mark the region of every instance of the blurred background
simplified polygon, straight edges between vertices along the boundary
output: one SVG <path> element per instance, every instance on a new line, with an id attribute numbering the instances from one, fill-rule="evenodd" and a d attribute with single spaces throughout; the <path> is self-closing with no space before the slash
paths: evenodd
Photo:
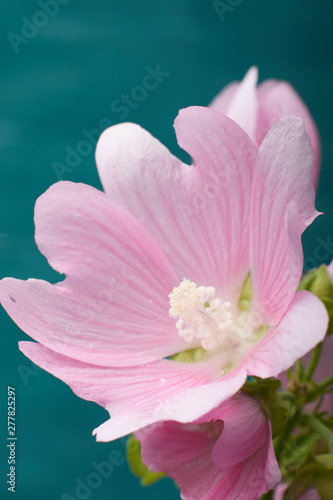
<path id="1" fill-rule="evenodd" d="M 227 0 L 223 2 L 196 0 L 117 0 L 17 0 L 13 2 L 6 0 L 2 3 L 1 26 L 0 133 L 0 278 L 8 276 L 24 279 L 34 277 L 56 282 L 59 278 L 39 252 L 34 241 L 33 211 L 35 200 L 52 184 L 61 179 L 86 183 L 101 189 L 95 165 L 93 143 L 105 127 L 127 120 L 138 123 L 158 138 L 176 155 L 187 158 L 177 145 L 172 125 L 179 109 L 191 105 L 207 105 L 223 86 L 234 80 L 240 80 L 251 65 L 258 64 L 260 81 L 272 77 L 289 81 L 304 99 L 316 120 L 321 134 L 323 154 L 322 169 L 316 209 L 325 212 L 306 233 L 304 240 L 307 268 L 333 259 L 332 239 L 333 219 L 332 184 L 333 180 L 332 113 L 333 98 L 332 37 L 333 3 L 329 0 L 284 0 L 265 2 L 258 0 Z M 125 442 L 97 443 L 90 433 L 107 418 L 107 413 L 96 405 L 77 398 L 66 385 L 38 369 L 18 351 L 17 341 L 28 338 L 0 309 L 1 398 L 0 405 L 0 498 L 10 498 L 6 483 L 7 466 L 7 385 L 15 387 L 17 395 L 17 500 L 79 500 L 178 499 L 179 495 L 172 482 L 167 479 L 149 488 L 142 488 L 137 479 L 131 475 L 124 460 Z M 83 487 L 75 492 L 77 485 L 89 483 L 95 469 L 93 464 L 108 460 L 112 451 L 117 457 L 112 474 L 93 487 Z M 156 88 L 143 92 L 139 89 L 146 74 L 153 71 L 158 74 Z M 132 95 L 132 99 L 124 104 L 124 95 Z M 313 256 L 321 254 L 322 262 Z"/>

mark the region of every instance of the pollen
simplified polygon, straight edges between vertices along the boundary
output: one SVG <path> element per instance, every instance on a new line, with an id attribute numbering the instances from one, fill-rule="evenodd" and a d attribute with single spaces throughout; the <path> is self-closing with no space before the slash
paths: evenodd
<path id="1" fill-rule="evenodd" d="M 193 282 L 185 278 L 169 295 L 170 305 L 169 313 L 171 317 L 178 320 L 176 324 L 179 334 L 188 344 L 199 345 L 206 350 L 213 350 L 226 343 L 234 324 L 231 308 L 231 303 L 215 297 L 216 292 L 214 287 L 198 286 Z"/>

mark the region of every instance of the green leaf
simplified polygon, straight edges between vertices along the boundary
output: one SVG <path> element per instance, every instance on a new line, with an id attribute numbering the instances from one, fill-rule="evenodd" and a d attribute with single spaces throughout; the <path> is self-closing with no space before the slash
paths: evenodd
<path id="1" fill-rule="evenodd" d="M 307 414 L 305 414 L 300 417 L 300 422 L 302 425 L 306 425 L 311 428 L 314 432 L 318 433 L 324 440 L 330 453 L 333 453 L 333 435 L 330 429 L 326 425 L 325 420 L 321 418 L 317 415 L 318 416 Z"/>
<path id="2" fill-rule="evenodd" d="M 313 293 L 322 300 L 328 312 L 330 321 L 329 320 L 328 334 L 333 333 L 333 284 L 330 277 L 327 272 L 327 266 L 322 264 L 319 268 L 313 269 L 304 276 L 301 281 L 298 290 L 307 290 Z"/>
<path id="3" fill-rule="evenodd" d="M 326 297 L 322 297 L 321 299 L 325 306 L 327 310 L 329 317 L 329 323 L 328 327 L 327 334 L 333 334 L 333 299 Z"/>
<path id="4" fill-rule="evenodd" d="M 333 285 L 331 280 L 327 272 L 327 266 L 323 264 L 318 268 L 310 270 L 302 279 L 299 285 L 298 290 L 307 290 L 311 292 L 321 299 L 324 297 L 327 297 L 333 299 Z"/>
<path id="5" fill-rule="evenodd" d="M 155 483 L 161 479 L 167 477 L 163 472 L 157 473 L 152 473 L 148 468 L 142 461 L 141 454 L 141 447 L 140 442 L 135 439 L 134 435 L 131 435 L 128 439 L 126 445 L 126 452 L 128 464 L 130 469 L 133 474 L 141 479 L 140 484 L 143 486 L 147 486 L 151 485 Z"/>
<path id="6" fill-rule="evenodd" d="M 316 456 L 316 460 L 320 462 L 324 467 L 330 470 L 333 470 L 333 454 L 331 453 L 329 454 L 324 454 Z"/>
<path id="7" fill-rule="evenodd" d="M 281 461 L 280 465 L 288 469 L 292 466 L 299 465 L 303 463 L 309 456 L 314 446 L 317 442 L 319 438 L 319 435 L 311 431 L 306 433 L 295 436 L 289 441 L 284 444 L 284 448 L 281 454 Z"/>
<path id="8" fill-rule="evenodd" d="M 258 377 L 253 377 L 253 380 L 245 383 L 244 388 L 245 390 L 249 390 L 254 392 L 265 396 L 270 398 L 275 395 L 276 391 L 281 387 L 281 382 L 279 379 L 273 378 L 262 379 Z"/>
<path id="9" fill-rule="evenodd" d="M 167 475 L 162 472 L 158 473 L 152 473 L 151 471 L 147 470 L 146 474 L 142 477 L 140 484 L 143 486 L 149 486 L 159 481 L 159 480 L 167 477 Z"/>
<path id="10" fill-rule="evenodd" d="M 271 421 L 272 427 L 272 435 L 274 437 L 282 431 L 286 420 L 288 409 L 287 409 L 279 396 L 278 389 L 280 388 L 281 384 L 280 380 L 274 378 L 264 379 L 264 380 L 257 377 L 253 377 L 253 381 L 247 381 L 243 387 L 243 390 L 252 396 L 258 401 L 262 409 Z"/>
<path id="11" fill-rule="evenodd" d="M 282 431 L 284 427 L 286 420 L 288 410 L 284 407 L 277 407 L 271 406 L 271 417 L 270 417 L 272 428 L 272 436 L 273 438 L 280 434 Z"/>
<path id="12" fill-rule="evenodd" d="M 332 500 L 333 480 L 332 457 L 326 458 L 328 455 L 320 455 L 316 457 L 310 456 L 306 461 L 286 491 L 284 498 L 286 500 L 296 500 L 304 493 L 312 488 L 317 490 L 322 500 Z"/>

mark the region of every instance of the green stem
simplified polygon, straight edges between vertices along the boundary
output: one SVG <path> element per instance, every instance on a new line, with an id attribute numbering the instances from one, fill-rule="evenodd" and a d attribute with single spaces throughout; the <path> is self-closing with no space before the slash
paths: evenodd
<path id="1" fill-rule="evenodd" d="M 292 367 L 290 367 L 287 372 L 287 376 L 289 381 L 291 381 L 293 378 L 293 372 Z"/>
<path id="2" fill-rule="evenodd" d="M 301 411 L 302 410 L 298 410 L 290 420 L 286 422 L 286 424 L 282 433 L 276 439 L 274 448 L 277 461 L 280 463 L 281 455 L 285 448 L 286 443 L 288 440 L 298 421 Z"/>
<path id="3" fill-rule="evenodd" d="M 317 388 L 321 390 L 323 390 L 330 386 L 331 385 L 333 385 L 333 375 L 329 377 L 328 377 L 318 384 L 317 383 Z"/>
<path id="4" fill-rule="evenodd" d="M 296 396 L 292 393 L 288 391 L 279 391 L 278 393 L 279 397 L 283 400 L 294 402 L 296 398 Z"/>
<path id="5" fill-rule="evenodd" d="M 323 344 L 324 343 L 319 343 L 315 348 L 313 351 L 311 359 L 304 373 L 304 381 L 310 381 L 315 371 L 319 361 L 321 355 Z"/>
<path id="6" fill-rule="evenodd" d="M 325 441 L 328 447 L 329 451 L 329 453 L 333 453 L 333 435 L 331 431 L 327 428 L 325 424 L 320 421 L 320 420 L 313 416 L 308 414 L 305 414 L 301 416 L 300 421 L 305 424 L 312 428 L 312 430 L 313 430 L 322 436 L 322 437 Z"/>
<path id="7" fill-rule="evenodd" d="M 304 370 L 303 366 L 302 359 L 298 359 L 297 361 L 296 368 L 296 373 L 298 381 L 301 382 L 303 381 L 304 374 Z"/>
<path id="8" fill-rule="evenodd" d="M 319 411 L 320 407 L 323 402 L 324 396 L 322 393 L 319 398 L 317 403 L 313 412 L 315 414 Z"/>

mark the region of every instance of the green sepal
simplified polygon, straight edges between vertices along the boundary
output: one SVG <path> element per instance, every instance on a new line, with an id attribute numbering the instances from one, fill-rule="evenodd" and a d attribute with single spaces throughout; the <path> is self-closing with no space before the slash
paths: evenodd
<path id="1" fill-rule="evenodd" d="M 141 486 L 147 486 L 151 485 L 155 483 L 161 479 L 167 477 L 163 472 L 159 473 L 152 473 L 148 468 L 142 461 L 141 454 L 141 447 L 140 442 L 135 439 L 134 435 L 130 435 L 127 441 L 126 446 L 126 451 L 127 461 L 130 469 L 132 473 L 136 476 L 140 478 L 140 482 Z"/>
<path id="2" fill-rule="evenodd" d="M 326 455 L 318 455 L 317 457 L 311 456 L 305 462 L 301 469 L 296 475 L 295 479 L 291 483 L 285 493 L 284 500 L 296 500 L 304 493 L 313 488 L 317 490 L 322 500 L 332 500 L 333 482 L 333 455 L 324 454 Z"/>
<path id="3" fill-rule="evenodd" d="M 323 454 L 316 456 L 316 460 L 318 461 L 326 468 L 333 471 L 333 454 L 331 453 L 329 454 Z"/>
<path id="4" fill-rule="evenodd" d="M 189 349 L 170 356 L 170 360 L 186 363 L 195 363 L 204 361 L 209 358 L 208 357 L 207 351 L 200 347 L 197 348 Z"/>
<path id="5" fill-rule="evenodd" d="M 333 284 L 329 275 L 327 271 L 327 266 L 323 264 L 318 268 L 310 270 L 302 279 L 299 285 L 298 290 L 307 290 L 311 292 L 321 299 L 325 306 L 328 312 L 329 316 L 329 321 L 328 334 L 333 333 Z"/>
<path id="6" fill-rule="evenodd" d="M 284 404 L 279 396 L 278 389 L 280 388 L 281 384 L 280 380 L 274 378 L 262 379 L 253 376 L 253 380 L 246 382 L 242 389 L 258 401 L 262 409 L 269 419 L 270 419 L 272 427 L 272 436 L 274 437 L 279 434 L 282 430 L 286 421 L 288 410 L 284 405 Z"/>
<path id="7" fill-rule="evenodd" d="M 280 406 L 271 406 L 270 411 L 270 417 L 272 428 L 272 437 L 274 438 L 281 433 L 281 432 L 284 427 L 288 410 L 284 407 Z"/>
<path id="8" fill-rule="evenodd" d="M 320 438 L 319 434 L 311 432 L 303 433 L 293 437 L 289 442 L 285 442 L 283 452 L 280 459 L 281 460 L 280 467 L 282 466 L 288 470 L 291 466 L 293 468 L 300 465 L 305 461 L 306 461 L 314 447 Z"/>
<path id="9" fill-rule="evenodd" d="M 301 280 L 299 285 L 298 290 L 307 290 L 311 292 L 321 299 L 324 297 L 333 298 L 333 285 L 327 271 L 327 266 L 323 264 L 318 268 L 310 270 Z"/>
<path id="10" fill-rule="evenodd" d="M 326 297 L 324 297 L 321 299 L 325 306 L 327 310 L 329 317 L 329 323 L 328 327 L 327 332 L 328 335 L 333 334 L 333 299 Z"/>
<path id="11" fill-rule="evenodd" d="M 251 276 L 249 272 L 244 283 L 240 294 L 239 303 L 239 307 L 240 311 L 251 311 L 252 295 L 252 287 Z M 261 340 L 269 329 L 269 325 L 263 324 L 257 331 L 257 335 L 256 339 L 257 341 Z"/>
<path id="12" fill-rule="evenodd" d="M 251 307 L 252 293 L 252 286 L 250 272 L 247 276 L 240 294 L 239 305 L 240 310 L 247 311 L 249 311 Z"/>

